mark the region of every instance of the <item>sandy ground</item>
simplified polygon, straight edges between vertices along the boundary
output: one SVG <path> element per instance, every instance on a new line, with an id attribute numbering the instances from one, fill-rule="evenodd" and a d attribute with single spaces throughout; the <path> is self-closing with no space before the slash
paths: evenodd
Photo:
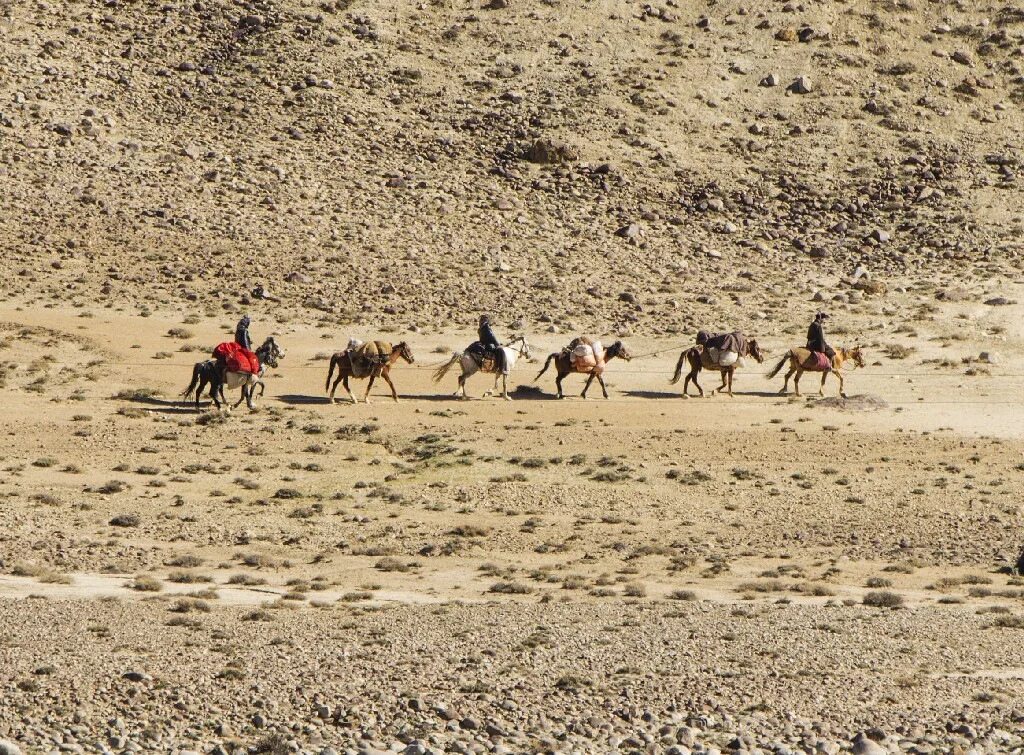
<path id="1" fill-rule="evenodd" d="M 454 375 L 435 385 L 431 370 L 469 334 L 407 335 L 417 362 L 394 369 L 400 404 L 375 387 L 371 404 L 328 403 L 323 394 L 324 356 L 346 341 L 349 333 L 295 324 L 254 325 L 256 338 L 272 333 L 287 352 L 256 411 L 198 412 L 176 398 L 200 354 L 180 350 L 224 339 L 223 323 L 170 316 L 28 308 L 7 304 L 0 312 L 7 333 L 5 431 L 1 597 L 11 694 L 0 725 L 32 749 L 48 738 L 23 727 L 45 697 L 72 711 L 66 690 L 107 690 L 75 713 L 85 733 L 113 715 L 123 721 L 126 741 L 155 746 L 111 682 L 129 669 L 159 679 L 177 653 L 189 658 L 187 674 L 216 674 L 216 660 L 200 654 L 206 633 L 248 631 L 247 611 L 296 639 L 340 623 L 390 636 L 401 627 L 423 627 L 419 651 L 443 666 L 444 648 L 477 622 L 530 636 L 531 614 L 557 636 L 560 663 L 579 653 L 590 684 L 606 685 L 616 662 L 675 668 L 668 698 L 632 681 L 626 687 L 657 714 L 645 725 L 677 724 L 700 690 L 735 717 L 738 676 L 704 676 L 659 656 L 684 638 L 653 617 L 676 616 L 697 634 L 718 627 L 733 639 L 700 652 L 726 653 L 759 675 L 788 665 L 781 637 L 809 624 L 840 633 L 842 647 L 803 637 L 798 661 L 818 676 L 836 664 L 862 663 L 875 689 L 869 709 L 858 686 L 819 693 L 750 680 L 768 711 L 785 705 L 828 727 L 830 741 L 851 743 L 859 730 L 895 725 L 904 709 L 941 740 L 962 723 L 975 727 L 976 739 L 1019 726 L 1009 701 L 1021 692 L 1023 657 L 1015 640 L 1024 587 L 1012 571 L 1020 547 L 1021 407 L 1016 397 L 1024 375 L 1015 311 L 964 310 L 976 328 L 1007 324 L 997 343 L 940 343 L 923 331 L 903 342 L 912 355 L 895 360 L 865 337 L 868 365 L 849 374 L 846 401 L 827 400 L 776 396 L 782 381 L 761 375 L 785 350 L 786 339 L 766 337 L 767 363 L 739 373 L 736 397 L 685 398 L 668 381 L 679 350 L 654 339 L 627 339 L 636 359 L 609 367 L 610 400 L 553 399 L 553 381 L 531 387 L 539 363 L 568 336 L 530 336 L 533 360 L 519 365 L 510 378 L 514 399 L 453 399 Z M 305 733 L 288 728 L 309 711 L 282 696 L 289 666 L 257 673 L 274 646 L 252 636 L 243 641 L 244 679 L 257 677 L 277 713 L 253 723 L 256 708 L 231 712 L 231 736 L 164 722 L 163 736 L 188 748 L 267 743 L 274 731 L 301 749 L 354 745 L 360 737 L 333 724 Z M 595 644 L 570 629 L 584 623 L 589 633 L 612 614 L 666 648 L 653 654 L 615 636 Z M 758 742 L 784 734 L 774 723 L 718 723 L 703 728 L 708 745 L 726 746 L 740 727 Z M 510 698 L 541 711 L 545 676 L 519 668 L 500 677 L 527 685 Z M 45 641 L 41 623 L 52 610 L 68 616 L 52 625 L 61 636 L 85 626 L 90 651 Z M 399 736 L 394 711 L 380 712 L 364 747 Z M 513 752 L 544 735 L 544 728 L 522 722 L 503 739 Z M 498 634 L 480 640 L 498 666 L 512 661 Z M 413 649 L 387 640 L 387 663 L 413 663 Z M 904 637 L 913 667 L 877 652 Z M 565 749 L 593 748 L 597 729 L 562 742 Z M 444 685 L 432 672 L 413 678 L 428 697 Z M 459 693 L 459 706 L 487 718 L 478 695 Z M 296 663 L 312 664 L 317 642 L 300 640 Z M 311 686 L 330 696 L 346 673 Z M 989 364 L 960 362 L 982 350 L 997 352 Z M 469 392 L 479 398 L 491 378 L 475 376 Z M 189 329 L 185 340 L 165 335 L 179 326 Z M 1010 747 L 993 736 L 980 747 Z M 460 621 L 433 622 L 438 610 Z M 863 605 L 880 599 L 898 609 Z"/>

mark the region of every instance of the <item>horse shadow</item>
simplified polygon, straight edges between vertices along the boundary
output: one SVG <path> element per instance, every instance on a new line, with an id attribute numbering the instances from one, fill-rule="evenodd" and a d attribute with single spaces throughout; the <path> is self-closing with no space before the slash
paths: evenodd
<path id="1" fill-rule="evenodd" d="M 196 410 L 194 402 L 177 399 L 162 399 L 150 396 L 134 396 L 118 399 L 131 403 L 144 405 L 155 413 L 172 415 L 195 414 Z M 199 404 L 201 408 L 213 405 L 211 401 Z"/>
<path id="2" fill-rule="evenodd" d="M 628 390 L 623 391 L 624 395 L 633 398 L 654 399 L 658 400 L 665 399 L 678 399 L 684 395 L 680 392 L 645 390 Z"/>
<path id="3" fill-rule="evenodd" d="M 290 405 L 306 405 L 331 404 L 330 398 L 326 396 L 316 396 L 301 394 L 285 394 L 274 396 L 274 399 Z"/>

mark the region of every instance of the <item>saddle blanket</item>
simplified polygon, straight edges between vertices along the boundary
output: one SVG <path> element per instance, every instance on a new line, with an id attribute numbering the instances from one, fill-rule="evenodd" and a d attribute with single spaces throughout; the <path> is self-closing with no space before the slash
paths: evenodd
<path id="1" fill-rule="evenodd" d="M 254 352 L 244 348 L 235 342 L 224 342 L 215 347 L 213 354 L 214 358 L 225 363 L 229 372 L 259 374 L 260 366 L 258 358 Z"/>
<path id="2" fill-rule="evenodd" d="M 821 352 L 811 351 L 806 368 L 815 371 L 827 371 L 831 369 L 831 362 L 827 354 Z"/>

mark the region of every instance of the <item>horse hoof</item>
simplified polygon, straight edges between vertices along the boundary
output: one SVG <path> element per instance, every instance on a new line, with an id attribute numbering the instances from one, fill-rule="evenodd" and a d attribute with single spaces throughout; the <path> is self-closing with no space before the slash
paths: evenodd
<path id="1" fill-rule="evenodd" d="M 508 396 L 504 396 L 503 398 L 507 401 L 511 401 L 510 402 L 513 400 L 512 397 Z"/>

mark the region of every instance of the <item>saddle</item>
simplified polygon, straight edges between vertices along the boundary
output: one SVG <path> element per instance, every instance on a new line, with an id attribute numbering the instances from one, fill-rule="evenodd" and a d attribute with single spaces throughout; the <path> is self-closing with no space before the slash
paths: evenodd
<path id="1" fill-rule="evenodd" d="M 349 356 L 354 377 L 359 378 L 367 377 L 376 370 L 387 364 L 393 348 L 392 344 L 382 341 L 370 341 L 357 346 L 349 351 Z"/>
<path id="2" fill-rule="evenodd" d="M 478 341 L 472 343 L 465 351 L 476 363 L 479 369 L 484 372 L 492 372 L 496 370 L 497 364 L 496 347 L 488 346 Z"/>

